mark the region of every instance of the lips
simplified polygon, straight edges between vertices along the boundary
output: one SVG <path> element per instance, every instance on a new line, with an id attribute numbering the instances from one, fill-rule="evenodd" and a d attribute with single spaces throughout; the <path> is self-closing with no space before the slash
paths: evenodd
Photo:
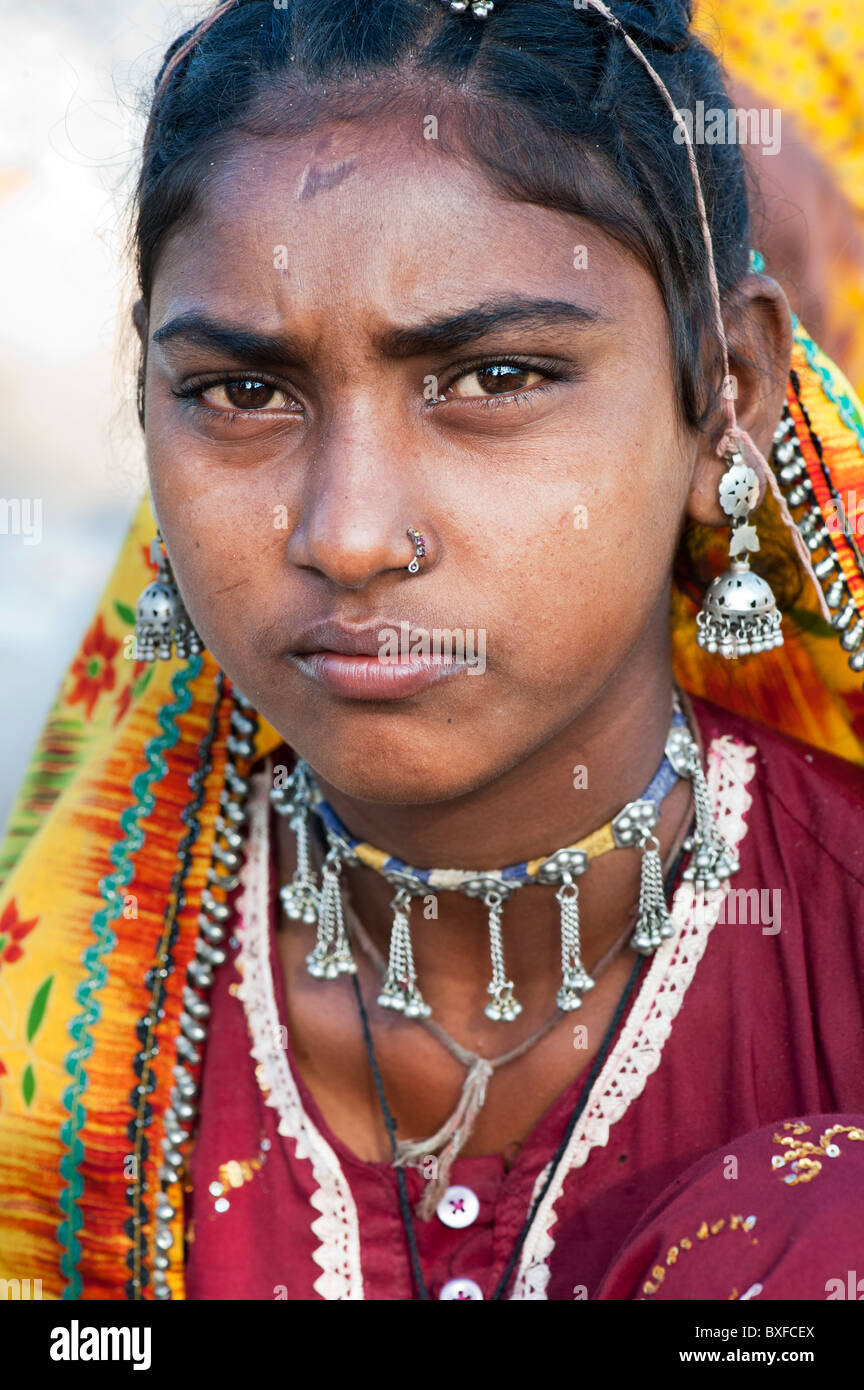
<path id="1" fill-rule="evenodd" d="M 400 624 L 385 618 L 354 627 L 330 619 L 316 624 L 303 631 L 292 649 L 293 655 L 303 655 L 321 652 L 331 652 L 351 656 L 378 657 L 384 640 L 378 635 L 385 630 L 400 632 Z"/>
<path id="2" fill-rule="evenodd" d="M 446 656 L 423 655 L 384 659 L 380 654 L 385 643 L 380 633 L 400 632 L 403 625 L 386 618 L 354 628 L 331 620 L 316 624 L 302 632 L 288 656 L 303 674 L 331 692 L 351 700 L 394 701 L 408 698 L 464 672 L 465 665 Z"/>

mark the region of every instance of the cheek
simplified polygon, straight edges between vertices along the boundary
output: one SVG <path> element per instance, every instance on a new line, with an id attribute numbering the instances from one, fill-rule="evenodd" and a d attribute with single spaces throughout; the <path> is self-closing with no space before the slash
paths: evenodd
<path id="1" fill-rule="evenodd" d="M 508 602 L 513 616 L 514 652 L 532 699 L 541 687 L 547 700 L 558 689 L 567 700 L 567 692 L 611 673 L 648 624 L 665 589 L 675 550 L 683 501 L 680 486 L 670 481 L 674 468 L 665 459 L 653 461 L 635 450 L 632 456 L 642 459 L 638 472 L 631 463 L 598 462 L 588 473 L 583 460 L 574 472 L 575 484 L 557 489 L 558 507 L 541 527 L 522 533 L 520 560 L 511 568 L 507 599 L 499 599 L 499 609 Z"/>
<path id="2" fill-rule="evenodd" d="M 254 474 L 243 475 L 196 463 L 185 440 L 183 451 L 172 449 L 170 438 L 154 436 L 148 443 L 148 465 L 153 506 L 181 593 L 191 618 L 206 647 L 230 674 L 239 654 L 250 651 L 255 622 L 249 619 L 265 620 L 268 595 L 274 591 L 274 567 L 279 565 L 279 549 L 286 532 L 275 530 L 271 488 L 256 486 Z"/>

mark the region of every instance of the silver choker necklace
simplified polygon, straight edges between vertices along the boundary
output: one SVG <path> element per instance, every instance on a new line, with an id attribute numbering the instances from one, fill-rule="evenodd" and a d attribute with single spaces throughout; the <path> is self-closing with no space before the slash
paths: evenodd
<path id="1" fill-rule="evenodd" d="M 652 832 L 659 819 L 662 801 L 681 776 L 690 779 L 694 799 L 696 830 L 683 842 L 692 859 L 682 875 L 699 890 L 712 891 L 739 869 L 737 858 L 718 830 L 696 742 L 677 701 L 660 766 L 642 796 L 626 804 L 606 826 L 548 856 L 501 869 L 477 871 L 418 869 L 351 835 L 322 795 L 306 762 L 301 759 L 270 792 L 274 807 L 288 818 L 296 837 L 296 868 L 290 882 L 279 890 L 286 917 L 316 927 L 318 939 L 306 959 L 310 975 L 321 981 L 358 971 L 344 921 L 341 877 L 345 866 L 367 865 L 383 876 L 395 888 L 388 965 L 377 1003 L 411 1018 L 427 1019 L 431 1013 L 418 984 L 411 939 L 411 907 L 414 897 L 436 904 L 438 891 L 458 892 L 481 901 L 487 910 L 491 968 L 485 1016 L 496 1022 L 512 1022 L 523 1011 L 505 967 L 502 928 L 503 906 L 517 889 L 534 884 L 558 885 L 561 943 L 561 982 L 556 997 L 557 1008 L 565 1013 L 578 1009 L 594 982 L 582 962 L 577 878 L 587 871 L 593 858 L 615 848 L 633 848 L 641 854 L 641 878 L 637 919 L 630 946 L 640 954 L 651 954 L 675 933 L 665 898 L 659 843 Z M 318 881 L 310 860 L 310 813 L 319 819 L 329 846 Z"/>

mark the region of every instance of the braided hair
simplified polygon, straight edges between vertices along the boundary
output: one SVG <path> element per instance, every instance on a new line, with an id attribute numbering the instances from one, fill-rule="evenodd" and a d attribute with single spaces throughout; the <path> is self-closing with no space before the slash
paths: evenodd
<path id="1" fill-rule="evenodd" d="M 329 121 L 381 115 L 412 102 L 418 114 L 440 110 L 439 146 L 469 156 L 507 196 L 590 218 L 638 257 L 655 279 L 666 305 L 682 420 L 702 428 L 716 407 L 720 387 L 719 346 L 712 318 L 706 255 L 686 149 L 672 139 L 672 120 L 651 78 L 601 14 L 567 0 L 501 0 L 486 20 L 452 13 L 435 0 L 227 0 L 170 46 L 156 81 L 134 206 L 134 248 L 141 298 L 148 305 L 158 256 L 166 234 L 194 211 L 221 148 L 237 133 L 292 135 Z M 692 0 L 622 0 L 614 11 L 664 81 L 679 109 L 731 106 L 717 59 L 690 31 Z M 721 296 L 727 294 L 748 270 L 749 223 L 745 168 L 738 145 L 730 142 L 696 147 Z"/>

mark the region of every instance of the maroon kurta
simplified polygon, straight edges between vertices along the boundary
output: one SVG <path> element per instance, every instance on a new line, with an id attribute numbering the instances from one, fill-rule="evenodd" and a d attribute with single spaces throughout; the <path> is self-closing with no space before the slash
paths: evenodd
<path id="1" fill-rule="evenodd" d="M 645 964 L 548 1197 L 539 1212 L 508 1294 L 519 1298 L 825 1298 L 830 1275 L 845 1278 L 852 1251 L 839 1248 L 834 1238 L 864 1221 L 864 1064 L 864 772 L 709 705 L 693 701 L 708 759 L 709 782 L 725 835 L 737 844 L 741 867 L 730 884 L 703 904 L 679 878 L 672 909 L 678 935 Z M 263 778 L 254 814 L 238 941 L 214 981 L 198 1140 L 192 1156 L 187 1297 L 197 1299 L 414 1298 L 392 1166 L 361 1161 L 331 1132 L 293 1062 L 276 934 L 277 884 Z M 457 1158 L 450 1179 L 453 1199 L 427 1223 L 415 1219 L 421 1267 L 432 1298 L 490 1298 L 509 1260 L 541 1175 L 558 1147 L 588 1078 L 583 1070 L 525 1140 L 509 1172 L 500 1156 Z M 409 1198 L 416 1204 L 425 1186 L 420 1172 L 406 1170 Z M 789 1256 L 786 1233 L 794 1231 L 801 1259 Z M 797 1134 L 782 1124 L 798 1118 L 809 1127 Z"/>

